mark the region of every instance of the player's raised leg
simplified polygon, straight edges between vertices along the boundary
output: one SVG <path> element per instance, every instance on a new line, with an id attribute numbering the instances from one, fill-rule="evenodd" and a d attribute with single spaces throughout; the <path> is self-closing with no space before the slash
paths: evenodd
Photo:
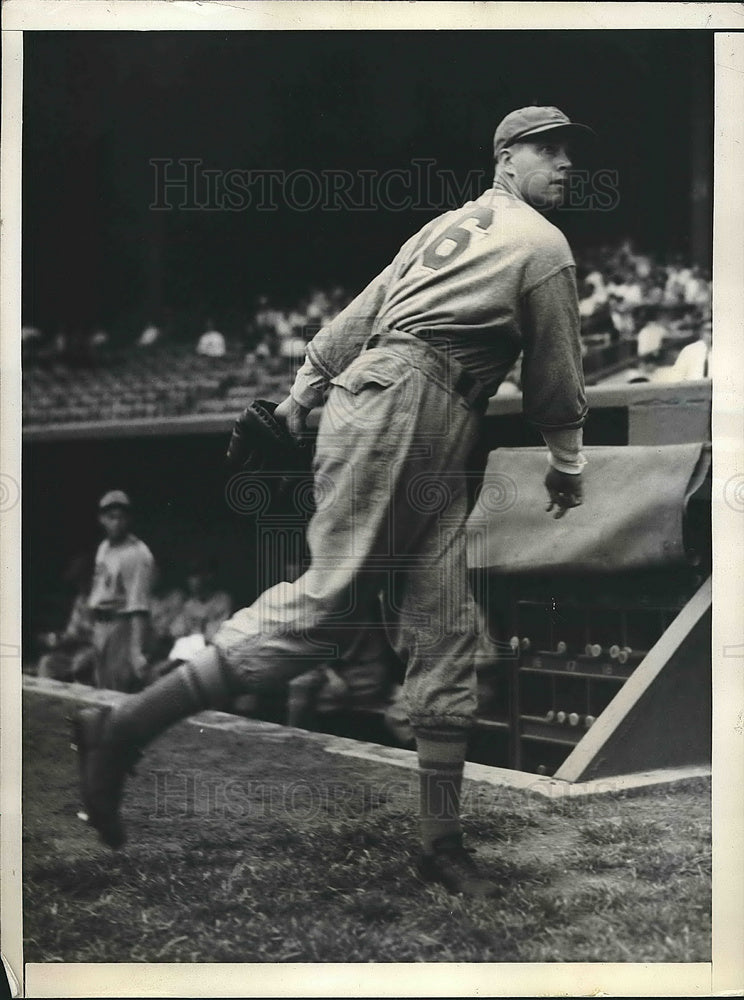
<path id="1" fill-rule="evenodd" d="M 395 546 L 409 546 L 423 529 L 423 521 L 396 535 L 394 510 L 401 495 L 405 495 L 407 460 L 415 442 L 416 421 L 411 419 L 411 382 L 422 377 L 399 359 L 376 364 L 377 383 L 368 380 L 333 390 L 319 429 L 314 468 L 319 503 L 307 531 L 312 564 L 294 583 L 280 583 L 262 594 L 252 606 L 240 611 L 221 627 L 209 648 L 150 687 L 111 710 L 83 709 L 76 720 L 74 738 L 80 755 L 83 800 L 91 822 L 107 845 L 119 847 L 126 839 L 118 810 L 126 776 L 134 755 L 176 722 L 205 709 L 226 709 L 237 694 L 251 693 L 282 685 L 335 653 L 349 633 L 339 626 L 371 603 L 384 581 L 385 568 L 395 557 Z M 418 459 L 423 469 L 427 460 L 423 453 Z"/>

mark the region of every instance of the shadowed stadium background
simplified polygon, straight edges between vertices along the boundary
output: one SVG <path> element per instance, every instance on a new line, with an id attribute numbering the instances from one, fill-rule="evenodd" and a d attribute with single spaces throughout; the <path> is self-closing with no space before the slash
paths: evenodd
<path id="1" fill-rule="evenodd" d="M 561 224 L 575 247 L 629 236 L 657 251 L 679 250 L 703 264 L 709 261 L 712 142 L 712 36 L 702 32 L 507 32 L 33 32 L 24 38 L 23 323 L 100 325 L 137 331 L 165 306 L 198 331 L 208 314 L 226 327 L 257 293 L 291 291 L 301 282 L 366 284 L 410 234 L 443 209 L 439 202 L 425 210 L 309 211 L 150 211 L 156 184 L 152 158 L 199 158 L 205 170 L 383 170 L 409 168 L 413 159 L 430 159 L 462 181 L 475 169 L 490 183 L 492 131 L 504 113 L 529 103 L 555 104 L 601 133 L 586 166 L 618 170 L 620 198 L 612 212 L 563 212 Z"/>
<path id="2" fill-rule="evenodd" d="M 705 266 L 710 265 L 712 185 L 712 36 L 702 32 L 30 32 L 24 36 L 23 223 L 23 322 L 49 332 L 106 330 L 120 343 L 133 344 L 145 325 L 167 317 L 175 338 L 193 344 L 209 318 L 228 335 L 235 333 L 260 294 L 293 296 L 314 284 L 359 289 L 387 264 L 403 241 L 433 216 L 455 204 L 424 195 L 419 209 L 328 210 L 322 203 L 303 212 L 280 202 L 275 210 L 151 210 L 156 192 L 154 159 L 198 159 L 205 170 L 309 172 L 410 170 L 414 160 L 429 160 L 461 186 L 476 172 L 486 187 L 492 182 L 492 131 L 505 112 L 530 103 L 554 104 L 600 133 L 581 168 L 617 170 L 620 195 L 610 212 L 562 210 L 558 221 L 576 250 L 629 237 L 658 255 L 676 253 Z M 240 604 L 256 596 L 255 552 L 244 521 L 226 509 L 222 434 L 139 439 L 123 435 L 95 440 L 39 441 L 24 447 L 24 626 L 47 614 L 41 601 L 74 554 L 98 542 L 95 503 L 105 488 L 129 490 L 139 513 L 135 526 L 161 561 L 198 543 L 222 553 L 226 582 Z M 608 413 L 589 418 L 587 443 L 625 443 L 622 427 L 598 427 Z M 539 443 L 516 417 L 504 444 Z"/>

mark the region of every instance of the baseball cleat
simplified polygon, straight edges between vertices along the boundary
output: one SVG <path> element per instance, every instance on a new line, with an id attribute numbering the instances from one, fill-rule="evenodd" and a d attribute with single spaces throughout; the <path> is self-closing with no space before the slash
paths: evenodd
<path id="1" fill-rule="evenodd" d="M 474 850 L 464 847 L 461 834 L 450 834 L 434 842 L 434 851 L 422 853 L 417 859 L 416 868 L 419 875 L 425 882 L 441 884 L 453 894 L 460 894 L 474 898 L 491 898 L 501 893 L 501 887 L 482 874 L 473 857 Z"/>
<path id="2" fill-rule="evenodd" d="M 88 814 L 88 823 L 96 829 L 102 842 L 113 849 L 121 848 L 127 839 L 119 811 L 125 780 L 128 773 L 133 773 L 135 764 L 142 754 L 135 749 L 119 745 L 112 740 L 110 732 L 110 708 L 92 707 L 81 709 L 71 721 L 72 728 L 72 746 L 79 755 L 80 788 L 84 811 Z"/>

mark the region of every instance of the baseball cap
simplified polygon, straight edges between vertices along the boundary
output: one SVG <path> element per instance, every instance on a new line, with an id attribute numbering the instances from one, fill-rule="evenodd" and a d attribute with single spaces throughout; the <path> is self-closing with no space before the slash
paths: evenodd
<path id="1" fill-rule="evenodd" d="M 99 510 L 103 511 L 113 506 L 119 506 L 127 508 L 131 507 L 130 500 L 126 493 L 120 490 L 113 490 L 106 493 L 99 502 Z"/>
<path id="2" fill-rule="evenodd" d="M 588 126 L 571 121 L 565 113 L 555 107 L 530 106 L 513 111 L 500 122 L 494 134 L 494 155 L 497 156 L 500 151 L 513 143 L 537 134 L 560 128 L 578 130 L 594 135 L 594 130 Z"/>

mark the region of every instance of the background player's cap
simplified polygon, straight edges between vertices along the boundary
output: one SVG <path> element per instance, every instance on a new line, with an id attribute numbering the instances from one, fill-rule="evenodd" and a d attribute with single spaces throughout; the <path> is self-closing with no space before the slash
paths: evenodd
<path id="1" fill-rule="evenodd" d="M 126 508 L 130 508 L 131 504 L 130 500 L 126 493 L 120 490 L 113 490 L 106 493 L 99 502 L 99 510 L 103 511 L 113 506 L 118 506 Z"/>
<path id="2" fill-rule="evenodd" d="M 555 107 L 530 106 L 516 110 L 507 115 L 497 127 L 494 137 L 494 155 L 498 156 L 499 152 L 513 143 L 539 133 L 560 129 L 567 129 L 581 131 L 594 135 L 594 131 L 588 126 L 571 121 L 566 114 Z"/>

